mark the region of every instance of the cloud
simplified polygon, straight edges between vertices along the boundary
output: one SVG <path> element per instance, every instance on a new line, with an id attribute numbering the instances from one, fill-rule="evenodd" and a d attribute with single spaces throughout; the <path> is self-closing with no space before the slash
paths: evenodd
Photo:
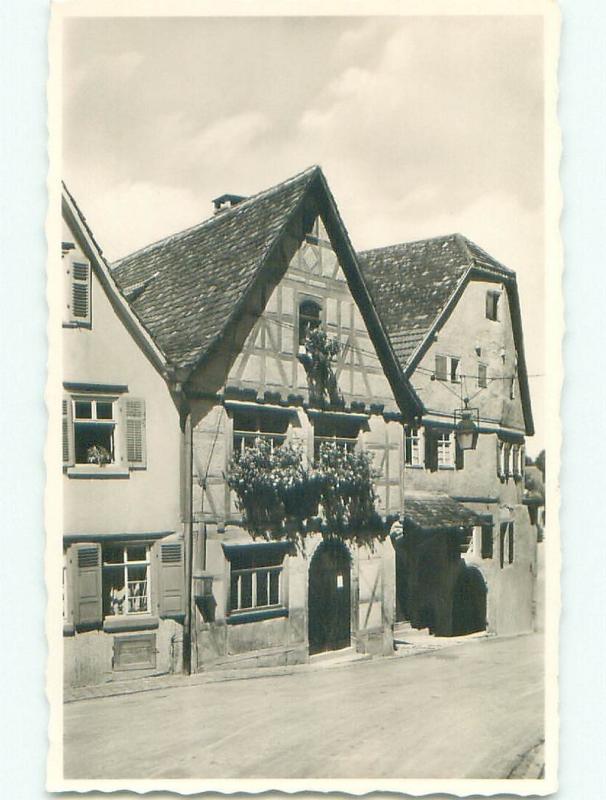
<path id="1" fill-rule="evenodd" d="M 537 17 L 310 17 L 271 18 L 105 19 L 72 21 L 65 47 L 65 174 L 101 242 L 114 257 L 202 219 L 211 213 L 210 199 L 226 191 L 243 194 L 255 193 L 316 162 L 322 165 L 355 247 L 365 248 L 459 230 L 519 272 L 525 318 L 542 319 L 543 230 L 543 74 L 541 20 Z M 538 321 L 527 341 L 532 371 L 543 372 L 543 338 Z"/>

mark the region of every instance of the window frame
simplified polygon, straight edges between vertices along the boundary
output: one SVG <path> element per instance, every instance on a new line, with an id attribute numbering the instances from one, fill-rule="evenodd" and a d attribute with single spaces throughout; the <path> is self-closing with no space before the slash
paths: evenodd
<path id="1" fill-rule="evenodd" d="M 305 339 L 310 331 L 322 327 L 323 323 L 324 308 L 321 298 L 304 295 L 300 295 L 297 299 L 297 325 L 295 329 L 297 336 L 297 344 L 299 348 L 304 347 Z M 302 307 L 306 305 L 313 306 L 318 309 L 318 316 L 313 315 L 302 312 Z M 305 331 L 302 330 L 302 323 L 305 322 Z"/>
<path id="2" fill-rule="evenodd" d="M 152 545 L 148 542 L 108 542 L 101 544 L 101 586 L 102 612 L 103 622 L 136 617 L 138 618 L 152 616 L 153 594 L 152 563 Z M 106 585 L 105 581 L 106 575 L 112 571 L 119 572 L 122 567 L 125 596 L 121 602 L 125 604 L 125 610 L 121 613 L 106 613 Z M 143 597 L 147 601 L 145 610 L 129 611 L 131 597 L 129 593 L 129 584 L 139 584 L 145 582 L 145 594 L 133 597 Z M 123 561 L 119 562 L 107 562 L 105 558 L 106 550 L 110 547 L 121 548 Z M 146 567 L 146 576 L 144 581 L 129 579 L 129 568 Z M 145 547 L 145 559 L 128 560 L 128 548 Z M 108 605 L 113 604 L 109 598 Z"/>
<path id="3" fill-rule="evenodd" d="M 282 576 L 284 567 L 283 563 L 277 566 L 259 566 L 235 569 L 230 567 L 230 574 L 229 607 L 228 611 L 230 615 L 264 611 L 285 607 L 282 598 L 283 583 Z M 243 579 L 247 575 L 251 575 L 251 585 L 250 590 L 251 606 L 242 605 Z M 262 604 L 258 602 L 259 584 L 259 574 L 265 574 L 266 586 L 265 592 L 267 602 Z M 277 576 L 277 601 L 272 603 L 272 579 L 273 575 Z M 233 583 L 236 577 L 236 605 L 233 604 Z"/>
<path id="4" fill-rule="evenodd" d="M 455 464 L 456 452 L 455 454 L 456 443 L 454 433 L 451 429 L 447 431 L 438 431 L 435 433 L 436 459 L 436 465 L 438 470 L 443 469 L 451 469 L 455 468 Z M 441 462 L 441 455 L 448 454 L 448 459 Z"/>
<path id="5" fill-rule="evenodd" d="M 120 413 L 118 406 L 120 398 L 117 394 L 97 394 L 70 394 L 71 410 L 71 423 L 73 432 L 74 450 L 74 467 L 79 470 L 86 469 L 107 469 L 111 471 L 119 466 L 122 454 L 119 429 Z M 77 425 L 97 426 L 101 428 L 112 426 L 111 436 L 113 449 L 112 460 L 103 466 L 87 461 L 78 461 L 77 430 Z M 98 403 L 112 404 L 112 415 L 111 419 L 99 417 L 95 415 Z M 76 410 L 78 403 L 91 403 L 91 418 L 77 417 Z"/>
<path id="6" fill-rule="evenodd" d="M 478 371 L 477 384 L 478 388 L 488 388 L 488 368 L 487 364 L 483 362 L 478 362 Z"/>
<path id="7" fill-rule="evenodd" d="M 462 360 L 460 356 L 449 355 L 441 353 L 436 353 L 434 359 L 434 379 L 439 381 L 457 385 L 461 384 L 461 380 L 460 373 Z M 438 370 L 438 359 L 445 359 L 445 371 Z"/>
<path id="8" fill-rule="evenodd" d="M 245 622 L 272 616 L 287 615 L 287 592 L 286 559 L 290 546 L 275 542 L 261 544 L 224 545 L 224 549 L 228 570 L 225 614 L 228 623 Z M 250 585 L 246 591 L 250 593 L 250 605 L 243 605 L 244 585 L 245 576 L 250 576 Z M 259 596 L 261 582 L 259 580 L 259 575 L 264 575 L 265 593 L 265 603 L 259 603 L 263 598 Z M 276 585 L 274 594 L 272 575 Z"/>
<path id="9" fill-rule="evenodd" d="M 485 310 L 485 316 L 489 321 L 496 322 L 500 322 L 500 314 L 499 309 L 502 292 L 501 290 L 490 289 L 486 291 Z M 489 312 L 489 299 L 491 304 L 490 313 Z"/>
<path id="10" fill-rule="evenodd" d="M 423 435 L 421 426 L 411 426 L 404 429 L 404 463 L 405 467 L 418 468 L 423 468 Z"/>
<path id="11" fill-rule="evenodd" d="M 270 441 L 271 451 L 288 441 L 292 415 L 291 411 L 260 406 L 256 408 L 248 405 L 240 407 L 229 405 L 227 409 L 231 418 L 230 454 L 230 458 L 238 459 L 247 447 L 246 441 L 252 442 L 248 446 L 253 447 L 258 440 Z M 262 430 L 262 419 L 271 419 L 272 415 L 275 419 L 283 418 L 286 423 L 286 428 L 284 433 L 277 431 Z M 256 425 L 255 431 L 236 427 L 236 415 L 245 413 L 254 416 Z"/>
<path id="12" fill-rule="evenodd" d="M 349 415 L 342 415 L 332 418 L 327 415 L 315 414 L 310 420 L 312 425 L 313 463 L 317 463 L 319 456 L 319 449 L 322 443 L 326 442 L 335 444 L 348 452 L 355 452 L 360 446 L 360 435 L 364 426 L 368 421 L 367 415 L 352 415 L 348 421 L 354 423 L 357 427 L 356 437 L 340 435 L 336 432 L 333 434 L 316 434 L 318 420 L 325 422 L 333 422 L 336 426 Z"/>

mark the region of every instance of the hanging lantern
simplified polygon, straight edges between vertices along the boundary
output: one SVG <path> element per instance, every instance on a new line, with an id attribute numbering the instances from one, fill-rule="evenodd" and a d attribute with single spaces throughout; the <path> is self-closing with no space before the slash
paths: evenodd
<path id="1" fill-rule="evenodd" d="M 454 411 L 455 423 L 455 436 L 458 447 L 461 451 L 472 450 L 476 448 L 479 431 L 479 414 L 478 409 L 468 408 L 468 399 L 464 398 L 465 407 L 462 409 L 458 409 Z"/>

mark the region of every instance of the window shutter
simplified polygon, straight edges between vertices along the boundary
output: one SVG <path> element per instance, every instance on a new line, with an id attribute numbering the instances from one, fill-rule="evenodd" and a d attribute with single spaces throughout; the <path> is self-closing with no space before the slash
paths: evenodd
<path id="1" fill-rule="evenodd" d="M 74 321 L 87 323 L 90 322 L 90 293 L 91 281 L 90 264 L 87 262 L 77 262 L 73 261 L 71 267 L 71 316 Z"/>
<path id="2" fill-rule="evenodd" d="M 447 359 L 445 356 L 437 355 L 435 357 L 435 376 L 437 380 L 446 381 L 447 379 Z"/>
<path id="3" fill-rule="evenodd" d="M 456 434 L 454 435 L 455 445 L 455 465 L 457 470 L 460 470 L 464 468 L 464 451 L 460 448 L 458 443 L 456 440 Z"/>
<path id="4" fill-rule="evenodd" d="M 424 465 L 425 463 L 426 436 L 425 429 L 421 427 L 418 428 L 419 456 L 419 464 Z"/>
<path id="5" fill-rule="evenodd" d="M 496 441 L 496 453 L 497 475 L 499 478 L 503 478 L 503 443 L 497 436 Z"/>
<path id="6" fill-rule="evenodd" d="M 503 474 L 505 478 L 509 478 L 511 475 L 510 457 L 511 455 L 511 445 L 506 442 L 503 446 Z"/>
<path id="7" fill-rule="evenodd" d="M 73 466 L 75 462 L 74 447 L 74 433 L 72 411 L 72 403 L 69 397 L 62 398 L 62 462 L 64 467 L 68 467 Z"/>
<path id="8" fill-rule="evenodd" d="M 489 290 L 486 294 L 486 305 L 485 314 L 486 318 L 492 320 L 493 318 L 493 301 L 492 294 Z"/>
<path id="9" fill-rule="evenodd" d="M 125 397 L 123 401 L 124 441 L 124 450 L 126 461 L 130 468 L 146 469 L 146 448 L 145 425 L 145 400 Z"/>
<path id="10" fill-rule="evenodd" d="M 433 471 L 437 470 L 437 438 L 434 432 L 426 429 L 425 438 L 425 463 L 426 469 Z"/>
<path id="11" fill-rule="evenodd" d="M 72 567 L 73 587 L 73 602 L 74 624 L 77 630 L 89 629 L 100 627 L 102 623 L 102 584 L 101 561 L 101 546 L 97 543 L 75 544 L 70 549 L 70 563 Z"/>
<path id="12" fill-rule="evenodd" d="M 185 614 L 185 587 L 183 542 L 159 542 L 157 546 L 156 556 L 159 562 L 159 593 L 158 597 L 159 605 L 159 616 L 166 618 L 172 618 L 181 619 Z"/>

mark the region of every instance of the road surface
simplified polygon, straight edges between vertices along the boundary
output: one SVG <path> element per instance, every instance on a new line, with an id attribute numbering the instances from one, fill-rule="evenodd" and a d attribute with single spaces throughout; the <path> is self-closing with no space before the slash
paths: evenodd
<path id="1" fill-rule="evenodd" d="M 288 778 L 507 778 L 522 756 L 543 738 L 543 636 L 532 635 L 508 639 L 479 639 L 428 654 L 361 661 L 332 668 L 190 686 L 75 702 L 65 705 L 65 779 Z"/>

